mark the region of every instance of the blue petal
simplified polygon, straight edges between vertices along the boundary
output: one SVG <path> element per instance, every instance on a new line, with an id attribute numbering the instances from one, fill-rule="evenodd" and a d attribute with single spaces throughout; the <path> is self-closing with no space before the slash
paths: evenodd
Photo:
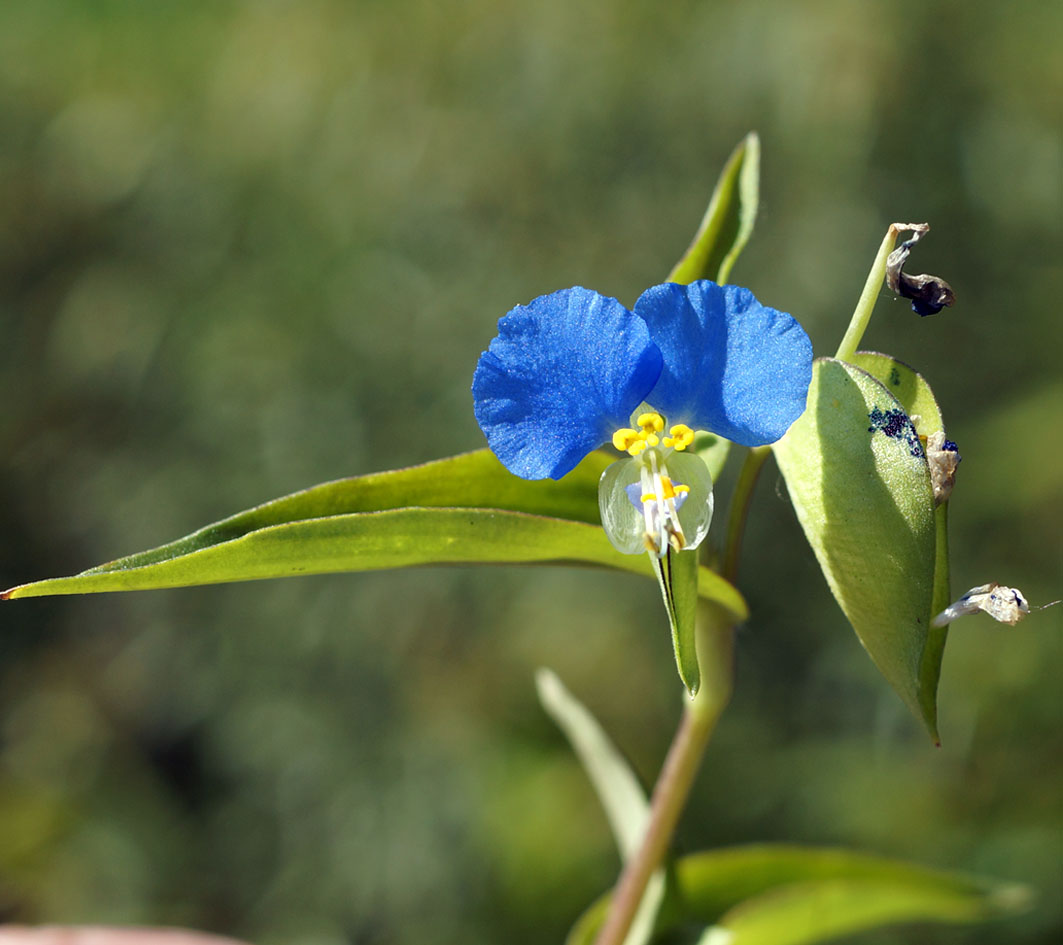
<path id="1" fill-rule="evenodd" d="M 655 408 L 666 414 L 670 422 L 683 422 L 696 429 L 710 430 L 742 445 L 755 446 L 777 441 L 804 410 L 811 378 L 812 344 L 799 323 L 790 315 L 762 305 L 748 289 L 701 280 L 687 285 L 668 283 L 650 288 L 637 301 L 634 311 L 645 320 L 664 357 L 664 367 L 657 385 L 647 399 Z"/>
<path id="2" fill-rule="evenodd" d="M 629 425 L 630 415 L 654 386 L 661 371 L 661 354 L 650 338 L 646 323 L 616 301 L 579 286 L 540 297 L 525 306 L 517 306 L 498 322 L 499 333 L 479 359 L 472 386 L 476 418 L 495 454 L 510 471 L 524 479 L 561 478 L 590 452 L 608 440 L 616 429 Z"/>

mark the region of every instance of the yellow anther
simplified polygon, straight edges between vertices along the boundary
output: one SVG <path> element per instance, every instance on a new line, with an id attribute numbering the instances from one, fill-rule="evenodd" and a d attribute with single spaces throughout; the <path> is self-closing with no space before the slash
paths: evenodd
<path id="1" fill-rule="evenodd" d="M 660 446 L 662 439 L 657 435 L 663 431 L 665 424 L 663 417 L 655 412 L 644 412 L 636 418 L 639 429 L 622 428 L 615 431 L 612 437 L 612 444 L 618 450 L 627 452 L 635 457 L 647 448 Z M 672 436 L 663 438 L 664 446 L 672 446 L 679 451 L 693 441 L 693 431 L 685 425 L 672 426 Z"/>
<path id="2" fill-rule="evenodd" d="M 664 428 L 664 420 L 661 415 L 655 412 L 646 412 L 638 416 L 636 421 L 643 431 L 648 434 L 661 432 Z"/>
<path id="3" fill-rule="evenodd" d="M 682 451 L 692 444 L 694 437 L 694 431 L 688 426 L 684 424 L 678 424 L 671 427 L 670 432 L 671 436 L 664 438 L 664 445 L 672 447 L 678 451 Z"/>
<path id="4" fill-rule="evenodd" d="M 673 499 L 678 495 L 684 493 L 689 492 L 689 486 L 682 484 L 673 484 L 672 480 L 666 476 L 661 476 L 662 491 L 664 499 Z"/>
<path id="5" fill-rule="evenodd" d="M 662 493 L 660 497 L 656 494 L 652 492 L 646 492 L 641 495 L 641 502 L 658 501 L 672 499 L 690 491 L 690 486 L 683 484 L 674 484 L 671 479 L 665 476 L 660 477 Z"/>
<path id="6" fill-rule="evenodd" d="M 612 442 L 616 449 L 627 452 L 633 456 L 637 455 L 648 447 L 655 447 L 659 445 L 660 439 L 652 429 L 652 423 L 648 422 L 641 429 L 621 428 L 613 433 Z M 657 415 L 646 414 L 642 417 L 652 417 Z"/>

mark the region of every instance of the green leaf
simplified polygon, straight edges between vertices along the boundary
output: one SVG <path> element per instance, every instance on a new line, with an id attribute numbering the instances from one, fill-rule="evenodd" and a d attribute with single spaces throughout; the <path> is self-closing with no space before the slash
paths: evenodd
<path id="1" fill-rule="evenodd" d="M 626 862 L 636 851 L 641 841 L 649 814 L 649 807 L 644 789 L 628 763 L 588 709 L 568 691 L 556 674 L 547 669 L 540 669 L 536 675 L 536 684 L 540 702 L 564 733 L 584 767 L 602 804 L 622 857 Z"/>
<path id="2" fill-rule="evenodd" d="M 700 674 L 695 643 L 695 630 L 698 576 L 697 556 L 696 551 L 676 552 L 669 548 L 664 558 L 648 555 L 656 573 L 670 624 L 676 661 L 680 677 L 691 696 L 696 694 L 700 685 Z"/>
<path id="3" fill-rule="evenodd" d="M 825 941 L 837 936 L 881 926 L 913 921 L 967 923 L 1020 912 L 1028 908 L 1032 896 L 1027 888 L 850 851 L 776 844 L 761 844 L 710 851 L 681 858 L 674 866 L 673 888 L 659 916 L 658 933 L 694 922 L 710 926 L 700 945 L 791 945 Z M 591 943 L 608 907 L 608 894 L 595 902 L 581 917 L 567 940 L 569 945 Z"/>
<path id="4" fill-rule="evenodd" d="M 1026 909 L 1031 897 L 1027 889 L 1015 884 L 1002 884 L 846 851 L 775 847 L 763 847 L 707 854 L 681 861 L 677 871 L 677 887 L 697 917 L 714 923 L 699 942 L 705 945 L 807 945 L 874 928 L 910 922 L 971 923 Z M 720 914 L 720 905 L 743 883 L 745 895 Z"/>
<path id="5" fill-rule="evenodd" d="M 6 598 L 172 587 L 341 571 L 361 571 L 424 564 L 482 562 L 509 563 L 567 562 L 607 566 L 650 576 L 654 571 L 642 555 L 621 555 L 611 547 L 598 524 L 597 483 L 610 457 L 595 452 L 561 481 L 529 482 L 510 475 L 487 449 L 413 467 L 327 483 L 241 512 L 168 544 L 107 563 L 77 575 L 21 585 L 2 594 Z M 745 603 L 733 586 L 705 567 L 698 570 L 698 594 L 723 606 L 738 622 L 749 616 Z"/>
<path id="6" fill-rule="evenodd" d="M 760 144 L 757 134 L 751 131 L 732 153 L 719 178 L 705 214 L 691 244 L 669 275 L 667 281 L 685 284 L 701 279 L 711 279 L 721 284 L 725 284 L 735 262 L 751 236 L 756 218 L 759 199 L 759 174 Z"/>
<path id="7" fill-rule="evenodd" d="M 495 508 L 598 524 L 597 486 L 601 474 L 611 461 L 605 453 L 592 453 L 563 480 L 526 481 L 509 473 L 488 448 L 411 467 L 343 479 L 321 484 L 252 508 L 205 527 L 181 539 L 94 569 L 133 568 L 172 558 L 237 538 L 265 527 L 337 515 L 411 507 Z"/>
<path id="8" fill-rule="evenodd" d="M 179 540 L 93 568 L 91 572 L 136 568 L 171 559 L 232 540 L 265 527 L 342 514 L 379 511 L 407 507 L 445 507 L 494 508 L 549 516 L 594 524 L 599 522 L 597 487 L 601 474 L 612 460 L 603 452 L 592 453 L 561 481 L 527 481 L 510 474 L 488 448 L 410 467 L 331 481 L 267 502 L 202 528 Z"/>
<path id="9" fill-rule="evenodd" d="M 151 552 L 134 555 L 69 577 L 36 582 L 5 593 L 10 599 L 54 594 L 153 589 L 344 571 L 365 571 L 436 563 L 507 562 L 554 562 L 569 559 L 624 568 L 628 563 L 611 549 L 599 528 L 582 523 L 496 510 L 402 508 L 375 512 L 342 514 L 263 527 L 226 541 L 193 548 L 157 561 Z"/>
<path id="10" fill-rule="evenodd" d="M 785 844 L 756 844 L 698 853 L 678 860 L 676 871 L 677 892 L 688 908 L 687 916 L 706 923 L 724 924 L 739 906 L 797 884 L 804 886 L 848 880 L 855 883 L 876 884 L 883 888 L 920 890 L 924 896 L 936 898 L 940 914 L 923 917 L 945 921 L 973 921 L 1020 910 L 1029 906 L 1029 891 L 1021 885 L 999 882 L 839 848 L 819 848 Z"/>
<path id="11" fill-rule="evenodd" d="M 873 375 L 894 395 L 910 417 L 923 441 L 932 434 L 945 431 L 941 410 L 929 385 L 923 377 L 907 364 L 886 354 L 859 351 L 853 357 L 851 363 Z M 948 628 L 930 625 L 920 672 L 920 702 L 924 716 L 934 717 L 936 710 L 936 697 Z M 948 503 L 944 502 L 935 509 L 935 565 L 931 617 L 941 612 L 952 602 L 950 579 L 948 533 Z"/>
<path id="12" fill-rule="evenodd" d="M 640 846 L 650 811 L 645 792 L 631 768 L 588 709 L 573 696 L 553 672 L 541 668 L 535 677 L 541 703 L 565 734 L 583 765 L 604 808 L 622 857 L 625 862 L 634 855 Z M 657 913 L 665 893 L 665 870 L 657 869 L 648 883 L 640 906 L 624 945 L 644 945 L 651 936 Z"/>
<path id="13" fill-rule="evenodd" d="M 922 673 L 924 654 L 935 644 L 928 634 L 934 594 L 936 532 L 934 506 L 928 465 L 914 429 L 901 405 L 880 381 L 858 368 L 829 358 L 815 362 L 806 411 L 773 448 L 798 518 L 835 597 L 877 667 L 937 740 L 934 694 L 927 696 Z"/>

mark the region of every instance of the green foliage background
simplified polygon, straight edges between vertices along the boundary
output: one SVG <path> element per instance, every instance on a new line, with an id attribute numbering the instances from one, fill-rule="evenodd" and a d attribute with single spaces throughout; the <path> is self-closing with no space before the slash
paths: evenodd
<path id="1" fill-rule="evenodd" d="M 629 301 L 667 273 L 696 227 L 720 165 L 746 130 L 762 133 L 762 217 L 733 278 L 803 320 L 821 355 L 833 352 L 888 222 L 927 219 L 934 225 L 912 268 L 945 276 L 959 295 L 955 309 L 923 321 L 886 295 L 865 341 L 927 373 L 964 457 L 951 511 L 955 591 L 991 580 L 1018 585 L 1035 604 L 1060 596 L 1063 573 L 1059 345 L 1063 8 L 1029 2 L 607 2 L 294 2 L 19 0 L 0 5 L 0 558 L 4 586 L 76 570 L 168 540 L 246 506 L 326 479 L 404 465 L 480 446 L 468 389 L 475 360 L 509 306 L 577 282 Z M 556 942 L 579 909 L 613 880 L 616 862 L 604 820 L 576 763 L 534 699 L 533 668 L 550 664 L 652 778 L 678 714 L 680 694 L 656 587 L 621 575 L 503 568 L 337 576 L 181 591 L 20 602 L 0 608 L 0 917 L 12 920 L 182 923 L 272 943 Z M 859 942 L 1056 942 L 1061 932 L 1060 607 L 1008 631 L 979 616 L 954 627 L 940 687 L 943 748 L 936 751 L 867 659 L 830 597 L 770 466 L 754 509 L 741 584 L 755 615 L 739 638 L 739 683 L 681 830 L 682 849 L 763 839 L 842 844 L 1032 883 L 1043 892 L 1038 909 L 1008 926 L 876 933 Z"/>

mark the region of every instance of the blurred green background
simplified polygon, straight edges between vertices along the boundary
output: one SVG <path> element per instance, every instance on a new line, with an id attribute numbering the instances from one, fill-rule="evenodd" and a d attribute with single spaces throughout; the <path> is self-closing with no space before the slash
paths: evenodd
<path id="1" fill-rule="evenodd" d="M 763 206 L 755 237 L 732 277 L 804 322 L 820 354 L 833 353 L 888 222 L 928 219 L 934 227 L 910 267 L 947 277 L 959 296 L 955 309 L 925 320 L 885 294 L 864 346 L 891 352 L 929 375 L 965 459 L 951 506 L 954 590 L 993 580 L 1018 585 L 1035 604 L 1063 595 L 1059 349 L 1063 7 L 1047 3 L 572 0 L 447 2 L 14 0 L 0 5 L 0 470 L 1 584 L 64 574 L 168 540 L 249 505 L 328 479 L 398 466 L 481 446 L 468 391 L 473 365 L 511 305 L 578 282 L 629 302 L 668 272 L 695 229 L 722 161 L 750 128 L 763 136 Z M 262 943 L 556 942 L 584 904 L 614 880 L 617 857 L 588 783 L 534 698 L 533 669 L 549 664 L 600 717 L 647 779 L 655 776 L 681 705 L 656 587 L 627 577 L 556 569 L 427 570 L 13 603 L 0 608 L 0 919 L 23 921 L 175 923 L 228 932 Z M 1062 935 L 1061 606 L 1006 630 L 979 615 L 954 627 L 941 684 L 942 749 L 936 750 L 871 665 L 830 597 L 771 465 L 761 480 L 740 581 L 755 615 L 739 636 L 737 696 L 711 749 L 680 832 L 681 850 L 768 839 L 845 845 L 1034 884 L 1041 902 L 1027 917 L 981 928 L 919 928 L 861 936 L 859 943 L 1057 943 Z"/>

